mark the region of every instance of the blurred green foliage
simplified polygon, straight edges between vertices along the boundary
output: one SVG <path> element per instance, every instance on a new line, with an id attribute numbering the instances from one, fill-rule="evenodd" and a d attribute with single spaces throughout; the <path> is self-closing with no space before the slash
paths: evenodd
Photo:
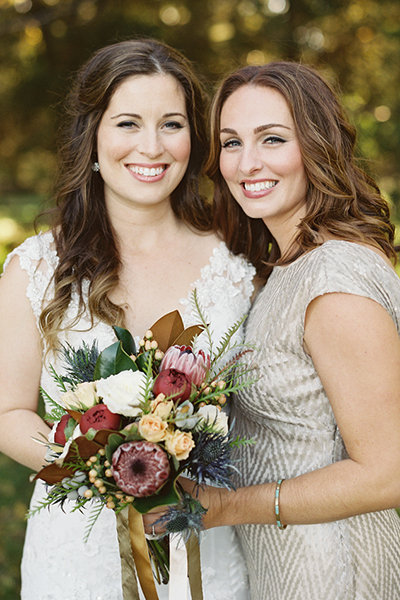
<path id="1" fill-rule="evenodd" d="M 156 37 L 183 51 L 201 74 L 210 92 L 225 72 L 244 64 L 257 64 L 276 59 L 299 60 L 317 67 L 340 91 L 351 119 L 358 129 L 360 154 L 368 159 L 367 168 L 376 178 L 393 207 L 394 218 L 400 203 L 398 161 L 400 141 L 400 97 L 398 90 L 400 67 L 400 3 L 396 0 L 180 0 L 136 0 L 130 3 L 119 0 L 0 0 L 0 184 L 0 265 L 11 249 L 33 232 L 33 218 L 51 197 L 56 164 L 57 131 L 62 114 L 60 106 L 76 70 L 94 51 L 104 45 L 139 35 Z M 0 541 L 0 600 L 15 600 L 19 595 L 19 567 L 25 523 L 23 519 L 31 489 L 28 479 L 28 470 L 0 455 L 0 522 L 3 534 Z"/>
<path id="2" fill-rule="evenodd" d="M 15 600 L 19 597 L 20 579 L 19 567 L 21 559 L 25 527 L 25 516 L 33 487 L 28 481 L 30 471 L 26 468 L 16 464 L 5 456 L 0 454 L 0 514 L 1 532 L 0 555 L 0 600 Z"/>

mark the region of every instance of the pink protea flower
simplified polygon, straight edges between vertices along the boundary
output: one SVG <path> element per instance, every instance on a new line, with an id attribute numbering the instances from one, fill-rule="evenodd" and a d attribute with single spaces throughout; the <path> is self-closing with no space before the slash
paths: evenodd
<path id="1" fill-rule="evenodd" d="M 190 346 L 180 346 L 176 345 L 167 349 L 160 365 L 160 371 L 167 369 L 174 369 L 185 374 L 189 381 L 199 387 L 203 382 L 207 372 L 210 367 L 210 356 L 206 354 L 201 350 L 195 354 Z"/>
<path id="2" fill-rule="evenodd" d="M 121 444 L 113 454 L 112 459 L 112 470 L 113 476 L 119 488 L 126 493 L 135 497 L 145 497 L 154 494 L 168 478 L 170 473 L 170 466 L 167 453 L 154 443 L 146 441 L 134 441 Z"/>

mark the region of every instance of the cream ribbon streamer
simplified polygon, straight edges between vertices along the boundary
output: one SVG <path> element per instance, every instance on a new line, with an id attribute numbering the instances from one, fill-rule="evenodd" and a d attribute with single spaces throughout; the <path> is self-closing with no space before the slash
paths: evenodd
<path id="1" fill-rule="evenodd" d="M 169 567 L 170 565 L 169 590 L 168 600 L 188 600 L 188 560 L 186 547 L 182 539 L 179 535 L 180 534 L 170 535 L 169 545 L 170 555 Z"/>
<path id="2" fill-rule="evenodd" d="M 170 535 L 170 568 L 169 591 L 169 600 L 188 600 L 188 582 L 190 586 L 190 596 L 191 600 L 203 600 L 202 582 L 201 575 L 200 550 L 198 537 L 192 533 L 185 545 L 178 533 L 177 535 Z"/>

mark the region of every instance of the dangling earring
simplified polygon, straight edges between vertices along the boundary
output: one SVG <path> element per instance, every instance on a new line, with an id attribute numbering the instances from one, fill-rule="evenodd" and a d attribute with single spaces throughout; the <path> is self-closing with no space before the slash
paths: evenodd
<path id="1" fill-rule="evenodd" d="M 92 166 L 92 171 L 95 172 L 99 172 L 100 170 L 100 166 L 98 162 L 96 161 L 95 161 Z"/>

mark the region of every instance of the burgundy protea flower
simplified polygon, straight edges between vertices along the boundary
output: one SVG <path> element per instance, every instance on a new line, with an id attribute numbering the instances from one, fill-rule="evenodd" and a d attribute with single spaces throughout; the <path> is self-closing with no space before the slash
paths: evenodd
<path id="1" fill-rule="evenodd" d="M 168 478 L 170 473 L 170 466 L 167 454 L 157 444 L 146 441 L 134 441 L 121 444 L 113 454 L 112 459 L 112 470 L 113 476 L 119 488 L 126 493 L 135 497 L 145 497 L 154 494 Z"/>
<path id="2" fill-rule="evenodd" d="M 191 391 L 191 383 L 185 374 L 175 369 L 165 369 L 160 372 L 156 378 L 153 385 L 153 392 L 155 396 L 161 393 L 167 396 L 173 396 L 173 400 L 182 402 L 189 398 Z"/>
<path id="3" fill-rule="evenodd" d="M 199 387 L 203 382 L 206 374 L 210 366 L 210 356 L 206 354 L 201 350 L 195 354 L 190 346 L 180 346 L 176 345 L 167 349 L 160 366 L 160 371 L 167 369 L 175 369 L 175 370 L 185 374 L 189 381 Z"/>
<path id="4" fill-rule="evenodd" d="M 117 430 L 120 425 L 120 416 L 110 411 L 105 404 L 97 404 L 85 412 L 82 416 L 79 424 L 82 434 L 85 434 L 91 427 L 97 430 L 106 429 Z"/>

